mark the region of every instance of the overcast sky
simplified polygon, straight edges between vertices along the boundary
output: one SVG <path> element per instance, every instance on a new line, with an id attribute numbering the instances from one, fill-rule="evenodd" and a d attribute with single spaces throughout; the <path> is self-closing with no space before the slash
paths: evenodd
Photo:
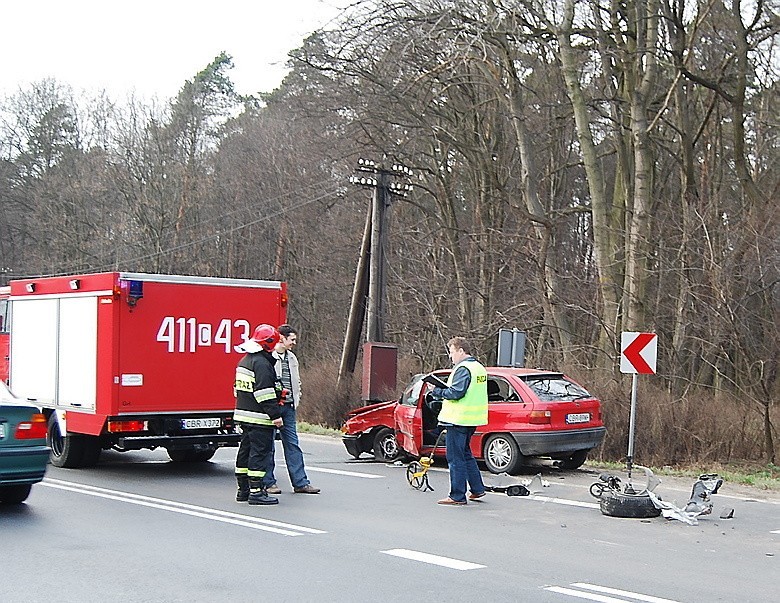
<path id="1" fill-rule="evenodd" d="M 166 99 L 175 95 L 185 80 L 190 79 L 224 49 L 233 57 L 234 69 L 229 73 L 239 92 L 247 94 L 274 89 L 284 76 L 287 51 L 298 47 L 309 33 L 326 24 L 339 14 L 339 7 L 348 3 L 344 0 L 3 0 L 0 21 L 0 95 L 11 94 L 32 82 L 49 77 L 72 86 L 77 93 L 81 90 L 95 91 L 106 89 L 112 98 L 120 100 L 133 90 L 142 97 Z"/>

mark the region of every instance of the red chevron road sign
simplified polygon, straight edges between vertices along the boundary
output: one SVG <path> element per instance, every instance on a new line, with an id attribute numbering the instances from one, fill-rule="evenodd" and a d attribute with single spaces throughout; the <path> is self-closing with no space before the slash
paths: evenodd
<path id="1" fill-rule="evenodd" d="M 657 345 L 657 334 L 653 333 L 631 332 L 622 332 L 621 341 L 621 350 L 620 369 L 622 373 L 656 374 Z"/>

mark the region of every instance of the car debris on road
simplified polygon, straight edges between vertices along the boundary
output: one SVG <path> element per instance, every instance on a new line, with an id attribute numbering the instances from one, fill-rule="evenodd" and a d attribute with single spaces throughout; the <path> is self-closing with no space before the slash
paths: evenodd
<path id="1" fill-rule="evenodd" d="M 493 478 L 490 483 L 486 483 L 486 490 L 492 492 L 505 493 L 509 496 L 527 496 L 541 492 L 544 488 L 549 487 L 550 483 L 542 478 L 540 473 L 529 479 L 519 479 L 504 472 Z"/>
<path id="2" fill-rule="evenodd" d="M 690 499 L 684 508 L 680 508 L 655 496 L 651 491 L 648 495 L 655 506 L 660 509 L 663 516 L 668 519 L 681 521 L 689 525 L 698 525 L 698 517 L 711 514 L 713 509 L 713 503 L 710 496 L 716 494 L 723 483 L 723 479 L 717 474 L 702 474 L 694 484 Z M 720 516 L 723 520 L 733 518 L 734 510 L 724 509 Z"/>

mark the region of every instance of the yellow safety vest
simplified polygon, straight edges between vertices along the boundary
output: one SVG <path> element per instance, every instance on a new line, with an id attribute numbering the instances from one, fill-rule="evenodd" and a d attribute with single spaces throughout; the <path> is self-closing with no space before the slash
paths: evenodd
<path id="1" fill-rule="evenodd" d="M 447 385 L 451 387 L 453 378 L 457 369 L 462 366 L 469 370 L 471 377 L 470 384 L 463 397 L 457 400 L 443 399 L 442 408 L 438 418 L 440 422 L 463 426 L 480 426 L 488 423 L 487 371 L 485 367 L 474 359 L 463 361 L 454 367 L 448 379 Z"/>

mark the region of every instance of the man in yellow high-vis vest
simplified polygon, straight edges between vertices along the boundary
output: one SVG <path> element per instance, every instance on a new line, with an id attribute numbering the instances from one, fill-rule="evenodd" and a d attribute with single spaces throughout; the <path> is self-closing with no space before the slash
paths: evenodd
<path id="1" fill-rule="evenodd" d="M 466 489 L 467 483 L 470 490 L 468 500 L 476 500 L 485 496 L 485 488 L 479 469 L 470 449 L 470 441 L 477 427 L 487 424 L 488 414 L 487 373 L 486 368 L 472 356 L 470 344 L 462 337 L 454 337 L 448 343 L 449 355 L 454 366 L 445 388 L 437 387 L 432 390 L 432 396 L 443 400 L 438 419 L 440 425 L 446 428 L 446 457 L 449 465 L 450 483 L 450 492 L 448 497 L 437 502 L 443 505 L 467 505 Z"/>

